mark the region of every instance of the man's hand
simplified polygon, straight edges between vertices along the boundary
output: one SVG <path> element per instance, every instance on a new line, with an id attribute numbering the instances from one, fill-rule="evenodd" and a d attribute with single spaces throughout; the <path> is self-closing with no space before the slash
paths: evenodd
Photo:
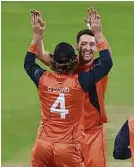
<path id="1" fill-rule="evenodd" d="M 34 34 L 34 36 L 37 36 L 35 37 L 39 36 L 40 40 L 38 43 L 41 42 L 43 35 L 43 33 L 45 29 L 45 24 L 42 19 L 41 15 L 39 11 L 33 9 L 33 10 L 30 11 L 31 17 L 31 22 Z"/>
<path id="2" fill-rule="evenodd" d="M 38 15 L 37 14 L 33 14 L 32 16 L 32 20 L 31 20 L 34 36 L 33 34 L 33 39 L 32 43 L 35 44 L 39 44 L 39 43 L 42 39 L 44 28 L 45 30 L 44 26 L 40 26 L 39 22 L 38 21 Z"/>
<path id="3" fill-rule="evenodd" d="M 97 11 L 98 10 L 93 9 L 93 7 L 89 8 L 91 9 L 88 8 L 88 18 L 83 20 L 86 22 L 86 23 L 89 29 L 90 30 L 92 31 L 95 37 L 97 44 L 102 42 L 105 43 L 106 43 L 108 49 L 109 49 L 111 56 L 112 54 L 112 52 L 110 47 L 107 41 L 102 32 L 101 18 Z"/>
<path id="4" fill-rule="evenodd" d="M 44 27 L 46 30 L 46 24 L 43 20 L 40 12 L 34 9 L 30 11 L 31 17 L 31 22 L 35 16 L 37 16 L 39 25 L 42 27 Z"/>
<path id="5" fill-rule="evenodd" d="M 45 51 L 44 46 L 43 40 L 42 37 L 38 43 L 38 52 L 36 56 L 36 57 L 46 65 L 50 65 L 49 64 L 51 60 L 51 54 L 49 52 Z M 33 21 L 35 17 L 37 17 L 37 21 L 40 26 L 41 27 L 45 29 L 46 29 L 46 24 L 43 20 L 40 12 L 34 9 L 30 11 L 31 17 L 31 23 L 33 28 Z M 43 38 L 43 35 L 42 36 Z"/>
<path id="6" fill-rule="evenodd" d="M 97 11 L 91 7 L 90 10 L 88 7 L 88 19 L 86 19 L 88 20 L 84 19 L 88 27 L 94 34 L 94 35 L 102 33 L 102 27 L 100 17 Z"/>
<path id="7" fill-rule="evenodd" d="M 45 25 L 42 19 L 40 12 L 36 11 L 37 10 L 32 10 L 31 13 L 31 22 L 33 29 L 34 34 L 42 35 L 44 30 L 45 30 Z"/>

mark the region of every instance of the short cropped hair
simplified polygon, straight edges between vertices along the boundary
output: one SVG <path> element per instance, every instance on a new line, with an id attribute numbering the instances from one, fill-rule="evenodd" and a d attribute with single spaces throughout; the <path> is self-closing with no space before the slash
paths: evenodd
<path id="1" fill-rule="evenodd" d="M 87 29 L 86 29 L 79 31 L 77 34 L 77 42 L 78 44 L 81 36 L 86 34 L 91 36 L 95 36 L 94 35 L 91 30 Z"/>

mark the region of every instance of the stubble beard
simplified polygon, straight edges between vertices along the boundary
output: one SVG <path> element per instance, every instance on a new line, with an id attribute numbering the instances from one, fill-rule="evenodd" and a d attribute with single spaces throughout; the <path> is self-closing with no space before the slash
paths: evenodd
<path id="1" fill-rule="evenodd" d="M 80 49 L 79 54 L 79 59 L 80 65 L 86 65 L 92 63 L 94 56 L 92 51 L 91 55 L 92 53 L 92 57 L 86 60 L 85 58 L 84 60 L 84 54 L 82 50 L 83 49 Z"/>

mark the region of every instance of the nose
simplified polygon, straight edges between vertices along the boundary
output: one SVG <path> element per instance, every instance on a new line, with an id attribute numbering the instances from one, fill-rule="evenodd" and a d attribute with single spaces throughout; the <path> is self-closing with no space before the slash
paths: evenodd
<path id="1" fill-rule="evenodd" d="M 86 48 L 88 50 L 92 49 L 91 48 L 90 44 L 88 44 Z"/>

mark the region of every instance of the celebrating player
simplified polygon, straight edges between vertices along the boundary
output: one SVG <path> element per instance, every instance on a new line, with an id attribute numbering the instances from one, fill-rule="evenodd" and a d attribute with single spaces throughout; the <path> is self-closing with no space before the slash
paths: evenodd
<path id="1" fill-rule="evenodd" d="M 107 84 L 108 76 L 105 76 L 98 82 L 92 87 L 91 91 L 89 91 L 86 95 L 85 102 L 84 123 L 85 125 L 83 130 L 85 133 L 85 142 L 83 146 L 84 150 L 85 166 L 88 167 L 105 167 L 107 166 L 106 161 L 106 144 L 103 123 L 105 123 L 108 121 L 106 115 L 104 101 L 104 97 L 106 89 Z M 77 35 L 77 43 L 76 48 L 78 51 L 79 58 L 80 62 L 79 68 L 77 69 L 77 73 L 84 71 L 93 70 L 91 69 L 95 66 L 97 67 L 101 62 L 100 58 L 94 59 L 94 56 L 96 52 L 96 50 L 99 50 L 106 46 L 111 54 L 111 50 L 102 32 L 102 28 L 100 20 L 100 16 L 98 15 L 97 11 L 92 8 L 88 11 L 88 20 L 86 21 L 87 25 L 88 23 L 89 29 L 80 31 Z M 39 54 L 38 58 L 46 64 L 48 64 L 51 59 L 48 52 L 44 51 L 43 44 L 43 42 L 41 42 L 38 47 L 38 54 Z M 37 11 L 34 12 L 40 16 L 40 22 L 42 22 L 41 16 L 39 12 Z"/>
<path id="2" fill-rule="evenodd" d="M 84 149 L 85 167 L 107 167 L 106 143 L 105 134 L 103 123 L 107 123 L 108 121 L 105 110 L 105 105 L 104 101 L 106 88 L 107 87 L 108 75 L 107 75 L 98 82 L 92 87 L 92 91 L 87 93 L 85 100 L 84 124 L 85 140 Z M 100 22 L 98 22 L 100 23 L 94 26 L 96 27 L 88 27 L 91 29 L 80 31 L 77 35 L 77 43 L 76 48 L 78 52 L 80 59 L 80 65 L 77 72 L 86 71 L 90 69 L 92 70 L 93 67 L 100 63 L 100 58 L 94 59 L 94 56 L 96 52 L 96 49 L 99 49 L 98 43 L 98 39 L 102 39 L 109 50 L 109 51 L 111 55 L 111 50 L 102 32 L 102 27 Z M 90 9 L 92 10 L 88 10 L 88 14 L 89 14 L 87 22 L 90 26 L 91 25 L 91 21 L 95 18 L 99 19 L 100 21 L 100 16 L 98 15 L 97 11 L 92 8 Z M 90 98 L 89 100 L 89 95 L 87 94 L 90 94 Z"/>

